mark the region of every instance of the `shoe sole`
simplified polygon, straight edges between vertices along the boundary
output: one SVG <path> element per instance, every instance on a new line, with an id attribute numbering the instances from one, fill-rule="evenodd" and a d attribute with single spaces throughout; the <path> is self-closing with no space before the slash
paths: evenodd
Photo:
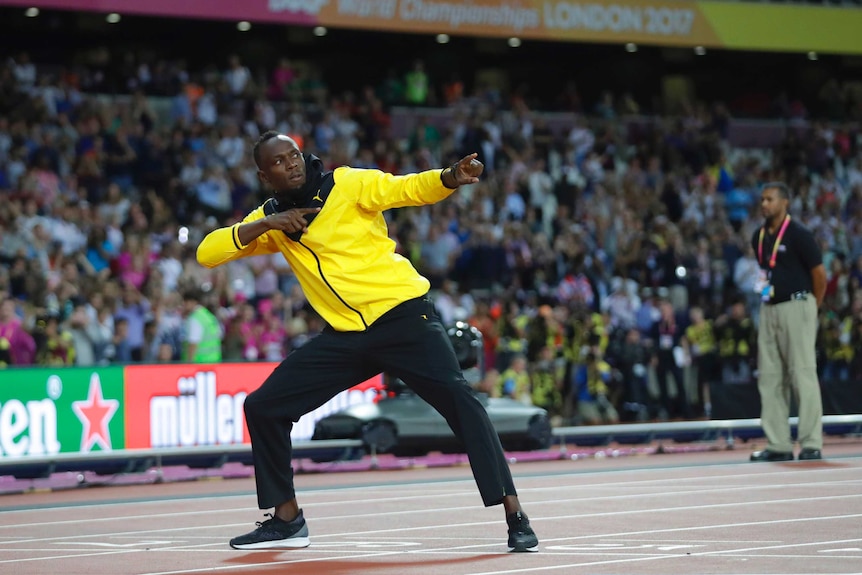
<path id="1" fill-rule="evenodd" d="M 235 549 L 244 550 L 280 549 L 287 549 L 304 548 L 310 546 L 310 539 L 307 537 L 295 537 L 281 540 L 265 541 L 256 543 L 240 544 L 236 544 L 230 543 L 230 546 Z"/>
<path id="2" fill-rule="evenodd" d="M 520 546 L 514 547 L 508 547 L 508 551 L 513 553 L 520 552 L 538 552 L 538 545 L 530 547 L 524 547 Z"/>

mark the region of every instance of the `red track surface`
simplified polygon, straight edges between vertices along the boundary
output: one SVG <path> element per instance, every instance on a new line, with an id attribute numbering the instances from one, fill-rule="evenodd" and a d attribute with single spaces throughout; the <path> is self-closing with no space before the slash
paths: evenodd
<path id="1" fill-rule="evenodd" d="M 686 573 L 746 574 L 763 573 L 862 573 L 862 441 L 827 446 L 828 461 L 775 464 L 748 464 L 746 450 L 522 463 L 512 465 L 522 500 L 542 543 L 538 554 L 506 554 L 502 508 L 483 509 L 468 466 L 297 475 L 298 492 L 311 532 L 312 546 L 304 550 L 243 552 L 229 549 L 227 539 L 251 529 L 262 513 L 257 511 L 251 478 L 79 489 L 0 496 L 0 573 L 25 574 L 137 575 L 211 572 L 229 575 L 316 574 L 408 574 L 485 575 L 511 573 L 681 574 Z"/>

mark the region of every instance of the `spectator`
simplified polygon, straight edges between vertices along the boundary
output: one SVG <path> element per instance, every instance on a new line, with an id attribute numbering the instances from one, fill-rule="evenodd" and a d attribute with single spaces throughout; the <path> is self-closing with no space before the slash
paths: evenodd
<path id="1" fill-rule="evenodd" d="M 716 320 L 715 325 L 719 351 L 719 359 L 721 367 L 722 381 L 726 384 L 741 384 L 750 382 L 752 374 L 752 362 L 754 358 L 755 334 L 753 322 L 746 314 L 744 305 L 740 300 L 732 304 L 729 314 L 722 315 Z"/>
<path id="2" fill-rule="evenodd" d="M 541 349 L 538 360 L 534 363 L 530 374 L 531 396 L 532 404 L 546 409 L 552 421 L 558 422 L 562 416 L 563 404 L 561 391 L 563 383 L 564 370 L 555 357 L 553 348 L 546 346 Z"/>
<path id="3" fill-rule="evenodd" d="M 151 307 L 149 300 L 140 292 L 134 284 L 126 283 L 122 289 L 121 300 L 114 315 L 115 327 L 115 345 L 117 349 L 116 360 L 125 363 L 131 361 L 137 362 L 142 361 L 144 344 L 144 326 Z M 123 326 L 117 325 L 122 320 Z"/>
<path id="4" fill-rule="evenodd" d="M 734 283 L 745 302 L 745 308 L 749 313 L 756 328 L 759 323 L 760 295 L 755 291 L 755 283 L 758 273 L 759 265 L 755 256 L 753 247 L 748 245 L 746 249 L 745 256 L 737 260 L 734 268 L 733 277 Z"/>
<path id="5" fill-rule="evenodd" d="M 420 60 L 414 61 L 412 69 L 405 75 L 405 99 L 407 104 L 417 106 L 421 106 L 428 103 L 429 95 L 429 79 L 425 71 L 424 61 Z"/>
<path id="6" fill-rule="evenodd" d="M 498 392 L 500 397 L 507 397 L 529 405 L 532 403 L 530 385 L 530 376 L 527 370 L 527 361 L 525 356 L 521 355 L 514 355 L 508 368 L 500 374 L 499 390 Z"/>
<path id="7" fill-rule="evenodd" d="M 577 408 L 579 417 L 584 424 L 588 425 L 617 423 L 619 419 L 618 413 L 615 407 L 609 399 L 609 385 L 611 378 L 611 369 L 608 363 L 601 359 L 592 351 L 587 354 L 584 364 L 577 371 L 574 380 L 575 389 L 574 394 L 577 398 Z"/>
<path id="8" fill-rule="evenodd" d="M 79 299 L 67 321 L 71 349 L 73 352 L 75 364 L 81 366 L 90 366 L 98 364 L 96 352 L 96 347 L 100 340 L 100 336 L 97 325 L 91 319 L 87 312 L 86 302 Z"/>
<path id="9" fill-rule="evenodd" d="M 6 296 L 0 303 L 0 348 L 7 349 L 11 365 L 32 365 L 35 359 L 36 347 L 34 339 L 24 328 L 21 321 L 16 313 L 14 301 Z"/>
<path id="10" fill-rule="evenodd" d="M 198 288 L 187 288 L 183 293 L 183 315 L 185 319 L 182 339 L 183 349 L 181 359 L 186 362 L 203 363 L 219 363 L 222 357 L 221 342 L 223 333 L 217 318 L 202 304 L 203 294 Z"/>
<path id="11" fill-rule="evenodd" d="M 692 414 L 688 400 L 682 371 L 681 342 L 684 332 L 681 326 L 677 323 L 672 305 L 666 301 L 660 303 L 660 320 L 654 325 L 651 337 L 655 347 L 654 363 L 656 368 L 656 376 L 660 394 L 660 410 L 658 418 L 664 420 L 673 417 L 679 417 L 690 418 Z M 675 390 L 675 400 L 672 402 L 669 379 L 673 375 Z"/>
<path id="12" fill-rule="evenodd" d="M 74 365 L 76 351 L 72 335 L 60 326 L 59 319 L 55 316 L 48 316 L 38 319 L 35 332 L 37 340 L 36 351 L 36 364 L 44 366 L 69 366 Z"/>
<path id="13" fill-rule="evenodd" d="M 224 75 L 224 79 L 230 94 L 234 96 L 245 96 L 250 88 L 252 80 L 252 76 L 248 68 L 242 64 L 240 58 L 236 55 L 231 55 L 228 60 L 228 67 Z"/>
<path id="14" fill-rule="evenodd" d="M 626 330 L 619 330 L 623 335 L 622 339 L 618 337 L 609 351 L 609 360 L 619 373 L 622 386 L 621 393 L 621 406 L 624 420 L 645 421 L 649 419 L 650 398 L 647 386 L 650 351 L 643 342 L 641 338 L 641 333 L 637 328 L 632 327 Z"/>
<path id="15" fill-rule="evenodd" d="M 686 329 L 682 343 L 687 354 L 691 359 L 691 365 L 695 375 L 702 413 L 707 419 L 711 417 L 710 384 L 716 382 L 719 376 L 717 347 L 712 322 L 706 319 L 702 308 L 694 307 L 689 312 L 691 323 Z"/>
<path id="16" fill-rule="evenodd" d="M 133 348 L 129 340 L 129 320 L 124 317 L 117 317 L 114 322 L 114 332 L 112 345 L 114 350 L 113 361 L 116 363 L 125 364 L 137 361 L 133 352 L 134 349 L 140 349 L 143 347 Z"/>

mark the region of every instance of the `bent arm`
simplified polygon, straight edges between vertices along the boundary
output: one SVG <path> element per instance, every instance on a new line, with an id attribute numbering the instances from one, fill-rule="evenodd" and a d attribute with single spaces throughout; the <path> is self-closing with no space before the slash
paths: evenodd
<path id="1" fill-rule="evenodd" d="M 264 217 L 263 208 L 258 208 L 244 219 L 242 223 L 214 230 L 206 236 L 198 247 L 196 255 L 199 263 L 204 267 L 212 268 L 236 259 L 249 256 L 275 253 L 279 249 L 264 235 L 270 228 Z"/>
<path id="2" fill-rule="evenodd" d="M 237 240 L 240 246 L 247 246 L 263 234 L 271 229 L 267 219 L 263 218 L 252 222 L 243 223 L 235 227 Z"/>

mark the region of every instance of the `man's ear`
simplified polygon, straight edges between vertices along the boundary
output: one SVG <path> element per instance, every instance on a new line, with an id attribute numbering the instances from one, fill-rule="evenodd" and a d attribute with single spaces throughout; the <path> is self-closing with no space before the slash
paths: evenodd
<path id="1" fill-rule="evenodd" d="M 260 170 L 258 170 L 257 173 L 258 178 L 260 182 L 265 188 L 269 188 L 269 182 L 267 176 Z"/>

